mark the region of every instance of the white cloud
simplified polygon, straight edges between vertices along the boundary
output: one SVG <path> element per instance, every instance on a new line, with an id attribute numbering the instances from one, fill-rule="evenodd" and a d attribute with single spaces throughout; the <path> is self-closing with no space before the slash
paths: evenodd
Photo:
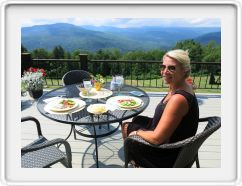
<path id="1" fill-rule="evenodd" d="M 218 19 L 192 19 L 191 21 L 190 19 L 190 24 L 193 25 L 208 27 L 215 26 L 220 26 L 220 20 Z"/>
<path id="2" fill-rule="evenodd" d="M 80 26 L 83 25 L 104 26 L 109 26 L 125 28 L 130 27 L 152 26 L 176 27 L 220 27 L 220 20 L 218 19 L 203 19 L 199 18 L 189 19 L 176 18 L 178 19 L 172 18 L 168 19 L 154 18 L 155 19 L 149 18 L 143 18 L 145 19 L 139 18 L 136 19 L 132 18 L 124 18 L 120 19 L 116 18 L 101 19 L 93 18 L 61 18 L 57 19 L 33 19 L 25 20 L 22 25 L 22 26 L 27 27 L 25 26 L 41 25 L 45 24 L 62 23 L 68 23 Z"/>

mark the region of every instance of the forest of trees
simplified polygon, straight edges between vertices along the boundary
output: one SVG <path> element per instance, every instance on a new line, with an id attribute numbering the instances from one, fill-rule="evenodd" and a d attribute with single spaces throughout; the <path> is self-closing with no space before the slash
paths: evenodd
<path id="1" fill-rule="evenodd" d="M 22 44 L 21 47 L 21 53 L 27 52 L 31 53 L 32 59 L 75 59 L 79 60 L 79 54 L 88 54 L 88 60 L 114 60 L 155 61 L 161 61 L 163 56 L 167 52 L 164 50 L 159 50 L 157 49 L 146 51 L 139 50 L 135 51 L 131 51 L 123 53 L 117 48 L 107 49 L 100 49 L 96 52 L 84 51 L 78 49 L 72 52 L 68 52 L 61 46 L 56 46 L 52 51 L 48 51 L 43 48 L 37 48 L 32 51 L 28 51 Z M 203 45 L 193 40 L 185 40 L 176 43 L 175 47 L 171 49 L 180 49 L 189 50 L 190 57 L 192 62 L 221 62 L 221 46 L 216 44 L 214 41 L 210 41 L 207 45 Z M 151 74 L 151 78 L 157 78 L 160 76 L 159 71 L 159 67 L 156 65 L 139 65 L 133 62 L 132 69 L 128 68 L 125 68 L 125 64 L 115 64 L 102 63 L 89 68 L 94 74 L 99 73 L 103 74 L 105 76 L 109 76 L 113 74 L 121 73 L 127 77 L 134 73 L 137 78 L 144 78 L 147 74 Z M 46 63 L 48 64 L 42 64 L 41 68 L 45 68 L 48 77 L 61 77 L 65 73 L 70 70 L 76 68 L 73 63 L 63 63 L 59 64 L 51 62 Z M 215 74 L 220 74 L 220 69 L 215 66 L 212 66 L 205 70 L 201 65 L 192 66 L 192 73 L 194 74 L 202 72 L 204 74 L 208 74 L 212 71 L 217 73 Z"/>
<path id="2" fill-rule="evenodd" d="M 30 52 L 33 59 L 79 59 L 79 55 L 80 53 L 84 54 L 88 54 L 89 61 L 90 60 L 147 60 L 154 60 L 159 61 L 162 57 L 166 51 L 161 50 L 157 49 L 146 51 L 130 51 L 123 54 L 119 49 L 115 48 L 107 49 L 100 49 L 95 52 L 83 51 L 79 49 L 69 52 L 65 51 L 63 47 L 59 45 L 55 47 L 52 51 L 48 51 L 43 48 L 37 48 L 32 51 L 28 51 L 25 46 L 21 45 L 21 52 Z M 185 40 L 176 43 L 175 47 L 171 49 L 181 48 L 179 49 L 189 50 L 190 57 L 192 62 L 221 62 L 221 46 L 216 44 L 214 41 L 210 41 L 207 45 L 203 45 L 193 40 Z"/>

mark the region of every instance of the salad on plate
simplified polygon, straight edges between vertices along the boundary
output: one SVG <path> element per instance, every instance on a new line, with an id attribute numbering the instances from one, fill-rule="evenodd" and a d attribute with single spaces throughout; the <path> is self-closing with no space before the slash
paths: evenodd
<path id="1" fill-rule="evenodd" d="M 59 112 L 64 111 L 68 111 L 77 107 L 78 106 L 77 102 L 72 99 L 62 99 L 58 100 L 55 100 L 52 104 L 51 110 L 54 111 L 58 112 L 59 110 Z"/>
<path id="2" fill-rule="evenodd" d="M 124 96 L 125 97 L 120 96 L 121 97 L 117 97 L 116 102 L 116 103 L 120 108 L 131 109 L 139 107 L 142 104 L 142 100 L 138 98 L 130 96 L 126 96 L 128 97 Z"/>

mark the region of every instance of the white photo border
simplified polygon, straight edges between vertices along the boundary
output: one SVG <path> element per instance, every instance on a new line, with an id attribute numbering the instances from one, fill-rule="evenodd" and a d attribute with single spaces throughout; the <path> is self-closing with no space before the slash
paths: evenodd
<path id="1" fill-rule="evenodd" d="M 1 95 L 0 99 L 1 103 L 1 129 L 1 141 L 0 145 L 1 149 L 0 169 L 1 177 L 1 184 L 6 185 L 236 185 L 241 184 L 241 119 L 241 97 L 242 93 L 241 88 L 242 71 L 241 58 L 241 2 L 236 0 L 226 1 L 215 0 L 209 1 L 159 1 L 148 1 L 144 0 L 136 1 L 61 1 L 20 1 L 6 1 L 1 6 Z M 223 14 L 221 22 L 221 38 L 222 58 L 221 62 L 222 68 L 221 115 L 222 119 L 221 134 L 221 168 L 204 169 L 158 169 L 121 169 L 21 169 L 21 167 L 16 168 L 20 163 L 20 157 L 13 158 L 14 154 L 20 153 L 20 149 L 15 148 L 11 140 L 12 134 L 9 135 L 10 129 L 14 129 L 16 134 L 21 130 L 17 125 L 20 120 L 21 115 L 20 110 L 20 103 L 16 104 L 21 99 L 18 97 L 20 90 L 20 80 L 20 63 L 15 65 L 16 62 L 20 62 L 20 27 L 21 15 L 17 14 L 20 20 L 14 20 L 11 18 L 16 18 L 14 11 L 11 11 L 11 7 L 15 6 L 23 8 L 30 6 L 40 9 L 44 6 L 49 6 L 52 5 L 68 5 L 67 12 L 73 10 L 75 6 L 112 6 L 116 7 L 133 5 L 159 7 L 165 6 L 169 7 L 192 6 L 202 9 L 201 5 L 207 7 L 215 5 L 234 7 Z M 224 155 L 229 153 L 228 150 L 232 150 L 234 159 L 230 159 L 225 162 Z M 160 177 L 158 178 L 151 175 L 154 171 L 159 172 Z M 10 117 L 10 109 L 16 111 L 15 117 Z M 207 175 L 207 180 L 202 176 L 199 180 L 196 174 Z M 211 179 L 208 175 L 213 173 L 216 178 L 218 179 Z M 224 59 L 231 59 L 230 64 L 226 63 Z M 214 12 L 215 16 L 219 9 L 223 9 L 218 7 Z M 187 177 L 186 173 L 190 174 L 190 179 L 183 179 Z M 61 175 L 68 176 L 61 181 Z M 9 101 L 9 97 L 15 97 L 13 100 Z M 11 103 L 6 106 L 6 100 Z M 20 147 L 20 142 L 16 142 L 18 147 Z M 181 13 L 176 11 L 173 14 Z M 228 21 L 235 21 L 228 24 Z M 135 178 L 129 177 L 132 174 Z M 138 179 L 145 176 L 147 176 L 143 179 Z M 48 16 L 48 11 L 44 12 Z M 229 36 L 224 34 L 234 34 Z M 54 179 L 49 178 L 54 175 Z M 229 145 L 233 147 L 228 149 Z M 95 175 L 95 178 L 89 177 Z M 229 124 L 232 128 L 230 131 Z M 11 69 L 12 65 L 15 69 Z M 208 14 L 209 11 L 203 14 Z M 18 139 L 18 134 L 15 139 Z M 235 125 L 233 129 L 233 122 Z"/>

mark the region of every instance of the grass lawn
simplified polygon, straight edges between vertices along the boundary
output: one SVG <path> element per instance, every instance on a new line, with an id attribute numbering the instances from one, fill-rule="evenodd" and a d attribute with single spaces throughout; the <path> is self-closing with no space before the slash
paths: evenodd
<path id="1" fill-rule="evenodd" d="M 163 83 L 161 77 L 160 79 L 142 80 L 133 80 L 125 79 L 125 84 L 139 87 L 140 88 L 145 91 L 150 92 L 164 92 L 168 91 L 168 88 L 160 88 L 165 86 Z M 209 82 L 209 78 L 206 76 L 202 76 L 194 78 L 194 82 L 197 87 L 201 87 L 195 90 L 198 93 L 221 93 L 221 85 L 210 85 Z M 60 79 L 47 79 L 46 82 L 47 82 L 47 86 L 44 87 L 47 89 L 53 89 L 62 86 L 62 83 Z M 110 82 L 111 80 L 110 78 L 105 81 Z"/>
<path id="2" fill-rule="evenodd" d="M 219 89 L 197 89 L 196 88 L 195 93 L 210 93 L 221 94 L 221 90 Z M 168 88 L 146 88 L 140 87 L 141 89 L 147 92 L 167 92 L 168 90 Z"/>

